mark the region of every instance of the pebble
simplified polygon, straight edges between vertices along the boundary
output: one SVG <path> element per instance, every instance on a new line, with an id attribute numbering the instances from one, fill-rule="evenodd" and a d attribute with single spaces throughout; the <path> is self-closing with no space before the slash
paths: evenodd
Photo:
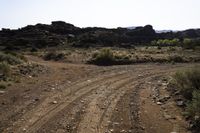
<path id="1" fill-rule="evenodd" d="M 110 129 L 110 132 L 113 132 L 114 130 L 115 129 Z"/>
<path id="2" fill-rule="evenodd" d="M 165 83 L 162 83 L 163 86 L 167 86 L 169 84 Z"/>
<path id="3" fill-rule="evenodd" d="M 158 105 L 162 105 L 164 103 L 159 102 L 155 103 Z"/>
<path id="4" fill-rule="evenodd" d="M 51 102 L 54 104 L 55 104 L 59 103 L 56 101 Z"/>
<path id="5" fill-rule="evenodd" d="M 171 119 L 172 117 L 170 115 L 166 114 L 164 114 L 164 118 L 167 120 Z"/>
<path id="6" fill-rule="evenodd" d="M 36 98 L 32 101 L 39 101 L 39 98 Z"/>
<path id="7" fill-rule="evenodd" d="M 115 125 L 119 125 L 119 123 L 117 122 L 112 123 Z"/>
<path id="8" fill-rule="evenodd" d="M 122 133 L 127 132 L 125 130 L 121 130 L 120 133 Z"/>
<path id="9" fill-rule="evenodd" d="M 109 121 L 107 121 L 108 124 L 109 122 L 109 124 L 113 122 Z"/>
<path id="10" fill-rule="evenodd" d="M 177 106 L 183 106 L 184 104 L 184 102 L 182 101 L 178 101 L 176 102 Z"/>
<path id="11" fill-rule="evenodd" d="M 4 94 L 6 92 L 4 91 L 0 91 L 0 94 Z"/>

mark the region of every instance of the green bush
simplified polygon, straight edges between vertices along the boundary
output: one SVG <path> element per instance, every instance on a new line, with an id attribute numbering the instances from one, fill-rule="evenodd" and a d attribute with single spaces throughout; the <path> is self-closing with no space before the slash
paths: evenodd
<path id="1" fill-rule="evenodd" d="M 27 59 L 24 55 L 11 51 L 7 51 L 3 53 L 11 55 L 23 61 L 27 61 Z"/>
<path id="2" fill-rule="evenodd" d="M 63 53 L 49 52 L 48 53 L 44 55 L 43 59 L 46 60 L 55 60 L 56 61 L 61 60 L 65 58 L 65 55 Z"/>
<path id="3" fill-rule="evenodd" d="M 187 70 L 180 72 L 182 71 L 176 72 L 176 74 L 174 76 L 174 83 L 175 87 L 179 89 L 181 93 L 185 98 L 190 100 L 192 99 L 192 95 L 193 91 L 198 90 L 200 90 L 200 69 L 194 68 Z"/>
<path id="4" fill-rule="evenodd" d="M 111 49 L 107 48 L 103 48 L 105 49 L 101 49 L 100 52 L 96 53 L 94 53 L 92 57 L 88 62 L 89 63 L 99 65 L 117 65 L 128 64 L 132 63 L 131 57 L 127 55 L 114 54 L 114 53 Z"/>
<path id="5" fill-rule="evenodd" d="M 187 38 L 183 40 L 183 48 L 188 49 L 194 49 L 195 47 L 194 41 L 191 39 L 187 39 Z"/>
<path id="6" fill-rule="evenodd" d="M 6 86 L 4 84 L 0 84 L 0 89 L 6 89 Z"/>
<path id="7" fill-rule="evenodd" d="M 22 57 L 20 57 L 16 55 L 13 54 L 0 52 L 0 62 L 5 62 L 12 65 L 21 64 L 23 62 Z"/>
<path id="8" fill-rule="evenodd" d="M 176 38 L 174 39 L 163 39 L 155 40 L 151 42 L 151 45 L 156 46 L 176 46 L 180 45 L 180 40 Z"/>
<path id="9" fill-rule="evenodd" d="M 192 125 L 193 123 L 193 127 L 195 130 L 199 130 L 200 128 L 200 91 L 200 68 L 199 70 L 197 66 L 196 68 L 194 68 L 180 72 L 180 71 L 175 74 L 174 76 L 174 80 L 172 80 L 172 85 L 177 88 L 180 92 L 180 93 L 187 102 L 185 109 L 186 112 L 184 113 L 190 118 Z"/>
<path id="10" fill-rule="evenodd" d="M 1 64 L 0 62 L 0 80 L 3 79 L 5 79 L 10 76 L 11 71 L 10 67 L 6 62 L 2 62 Z"/>
<path id="11" fill-rule="evenodd" d="M 186 37 L 183 41 L 182 47 L 186 49 L 194 49 L 192 50 L 197 49 L 195 48 L 200 46 L 200 38 L 191 39 L 187 38 Z"/>
<path id="12" fill-rule="evenodd" d="M 103 48 L 105 49 L 101 49 L 99 53 L 94 53 L 91 60 L 88 62 L 100 65 L 108 65 L 113 63 L 115 59 L 114 58 L 113 52 L 109 49 L 107 48 Z"/>
<path id="13" fill-rule="evenodd" d="M 192 128 L 195 128 L 199 130 L 200 129 L 199 124 L 200 126 L 200 90 L 197 91 L 196 89 L 194 92 L 193 90 L 193 96 L 192 101 L 188 102 L 186 109 L 186 115 L 190 117 L 193 125 L 194 127 Z"/>
<path id="14" fill-rule="evenodd" d="M 179 63 L 186 62 L 186 61 L 183 56 L 177 55 L 172 55 L 168 56 L 168 61 L 171 62 L 175 62 Z"/>

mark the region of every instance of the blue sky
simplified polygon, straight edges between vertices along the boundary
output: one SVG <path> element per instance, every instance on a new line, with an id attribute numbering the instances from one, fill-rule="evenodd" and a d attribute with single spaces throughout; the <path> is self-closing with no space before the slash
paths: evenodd
<path id="1" fill-rule="evenodd" d="M 19 28 L 31 24 L 42 23 L 49 24 L 53 21 L 58 20 L 62 20 L 80 27 L 96 26 L 112 28 L 117 27 L 138 26 L 142 26 L 148 24 L 153 25 L 156 30 L 170 29 L 175 30 L 181 30 L 191 28 L 200 28 L 200 0 L 0 0 L 0 28 Z"/>

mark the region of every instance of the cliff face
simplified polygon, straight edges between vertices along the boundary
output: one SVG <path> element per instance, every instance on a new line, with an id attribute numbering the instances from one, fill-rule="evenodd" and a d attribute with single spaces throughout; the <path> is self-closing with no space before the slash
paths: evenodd
<path id="1" fill-rule="evenodd" d="M 27 26 L 17 30 L 3 29 L 0 32 L 0 49 L 11 49 L 18 50 L 16 49 L 37 48 L 42 48 L 60 46 L 64 45 L 68 45 L 76 47 L 84 47 L 107 46 L 130 47 L 132 46 L 150 43 L 153 40 L 161 39 L 184 38 L 195 38 L 200 37 L 200 29 L 193 29 L 182 31 L 177 32 L 157 33 L 155 31 L 151 25 L 147 25 L 143 27 L 137 27 L 134 29 L 121 28 L 113 29 L 100 28 L 96 27 L 80 28 L 68 23 L 61 21 L 55 21 L 50 25 L 43 24 L 31 25 Z"/>

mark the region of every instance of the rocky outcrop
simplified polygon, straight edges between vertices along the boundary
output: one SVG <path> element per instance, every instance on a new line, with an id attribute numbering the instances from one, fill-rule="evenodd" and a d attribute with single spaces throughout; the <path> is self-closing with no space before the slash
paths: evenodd
<path id="1" fill-rule="evenodd" d="M 67 45 L 67 46 L 84 47 L 101 47 L 108 46 L 127 47 L 131 47 L 137 45 L 142 45 L 150 43 L 153 40 L 161 39 L 184 38 L 195 38 L 200 37 L 200 29 L 192 29 L 184 31 L 177 32 L 157 33 L 155 31 L 151 25 L 147 25 L 143 27 L 136 27 L 133 29 L 121 28 L 113 29 L 109 29 L 97 27 L 80 28 L 68 23 L 61 21 L 54 21 L 49 25 L 43 24 L 29 25 L 25 27 L 21 28 L 17 30 L 3 29 L 0 32 L 0 49 L 14 50 L 29 49 L 34 49 L 52 47 Z"/>

